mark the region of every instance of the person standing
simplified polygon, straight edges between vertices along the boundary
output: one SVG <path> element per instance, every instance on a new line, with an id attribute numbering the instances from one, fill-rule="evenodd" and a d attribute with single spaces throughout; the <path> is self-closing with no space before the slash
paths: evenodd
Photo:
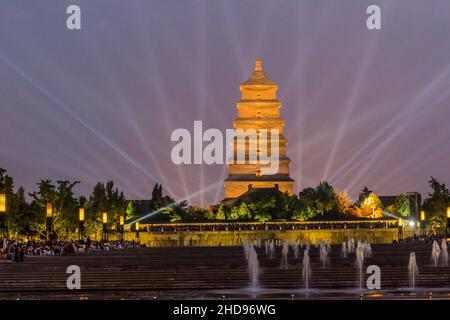
<path id="1" fill-rule="evenodd" d="M 24 248 L 21 246 L 20 245 L 19 252 L 19 261 L 22 262 L 24 261 Z"/>

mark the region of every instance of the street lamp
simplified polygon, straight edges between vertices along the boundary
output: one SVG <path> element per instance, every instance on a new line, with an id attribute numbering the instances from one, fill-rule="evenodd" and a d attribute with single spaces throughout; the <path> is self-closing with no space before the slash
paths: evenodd
<path id="1" fill-rule="evenodd" d="M 122 214 L 119 218 L 119 225 L 120 237 L 121 239 L 119 240 L 123 241 L 124 239 L 124 230 L 125 218 Z"/>
<path id="2" fill-rule="evenodd" d="M 50 236 L 52 232 L 52 227 L 53 209 L 53 204 L 51 203 L 47 203 L 46 206 L 46 235 L 47 241 L 50 240 Z"/>
<path id="3" fill-rule="evenodd" d="M 85 213 L 85 209 L 81 207 L 79 209 L 79 238 L 81 239 L 84 235 L 84 229 Z"/>
<path id="4" fill-rule="evenodd" d="M 103 237 L 102 235 L 103 240 L 107 240 L 108 238 L 107 226 L 108 220 L 108 216 L 107 212 L 103 212 L 102 216 L 103 230 Z"/>
<path id="5" fill-rule="evenodd" d="M 136 238 L 136 242 L 139 243 L 140 239 L 140 223 L 138 222 L 136 222 L 135 225 Z"/>
<path id="6" fill-rule="evenodd" d="M 400 218 L 398 220 L 398 239 L 401 240 L 403 239 L 403 220 L 404 219 Z"/>
<path id="7" fill-rule="evenodd" d="M 447 219 L 446 234 L 448 235 L 450 227 L 450 206 L 448 207 L 447 208 Z"/>
<path id="8" fill-rule="evenodd" d="M 6 194 L 4 193 L 0 193 L 0 213 L 2 214 L 6 214 Z"/>
<path id="9" fill-rule="evenodd" d="M 420 213 L 420 223 L 421 235 L 426 236 L 426 214 L 424 210 L 423 209 Z"/>
<path id="10" fill-rule="evenodd" d="M 7 202 L 6 193 L 0 193 L 0 228 L 6 236 L 8 235 L 7 226 Z"/>

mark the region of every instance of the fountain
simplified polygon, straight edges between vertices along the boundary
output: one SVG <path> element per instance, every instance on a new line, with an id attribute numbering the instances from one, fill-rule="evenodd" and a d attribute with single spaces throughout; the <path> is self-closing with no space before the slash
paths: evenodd
<path id="1" fill-rule="evenodd" d="M 269 253 L 269 242 L 267 239 L 264 243 L 265 254 L 268 255 Z"/>
<path id="2" fill-rule="evenodd" d="M 416 279 L 419 273 L 418 268 L 416 261 L 416 259 L 415 252 L 411 252 L 410 255 L 408 268 L 409 272 L 409 284 L 412 289 L 415 289 Z"/>
<path id="3" fill-rule="evenodd" d="M 362 247 L 360 246 L 358 246 L 356 250 L 356 257 L 355 264 L 358 269 L 359 284 L 359 288 L 362 289 L 363 268 L 364 260 L 364 252 Z"/>
<path id="4" fill-rule="evenodd" d="M 367 257 L 371 257 L 372 255 L 372 251 L 371 244 L 368 242 L 366 242 L 366 253 Z"/>
<path id="5" fill-rule="evenodd" d="M 256 250 L 255 249 L 251 244 L 248 248 L 248 269 L 251 287 L 254 291 L 256 289 L 258 285 L 259 271 L 259 264 Z"/>
<path id="6" fill-rule="evenodd" d="M 311 278 L 311 271 L 309 255 L 308 250 L 304 250 L 303 264 L 302 277 L 305 289 L 308 290 L 309 290 L 309 282 Z"/>
<path id="7" fill-rule="evenodd" d="M 354 253 L 355 251 L 355 246 L 354 239 L 350 239 L 349 241 L 348 239 L 347 246 L 347 252 L 350 253 Z"/>
<path id="8" fill-rule="evenodd" d="M 275 252 L 275 245 L 273 239 L 270 243 L 269 248 L 269 258 L 272 259 L 273 259 L 273 256 Z"/>
<path id="9" fill-rule="evenodd" d="M 294 255 L 295 259 L 298 259 L 299 248 L 299 244 L 297 240 L 294 244 Z"/>
<path id="10" fill-rule="evenodd" d="M 329 242 L 326 242 L 326 246 L 327 254 L 331 254 L 331 246 Z"/>
<path id="11" fill-rule="evenodd" d="M 358 247 L 361 247 L 363 251 L 364 255 L 365 258 L 370 257 L 371 257 L 372 253 L 371 244 L 366 241 L 363 242 L 365 243 L 358 242 Z"/>
<path id="12" fill-rule="evenodd" d="M 310 242 L 308 239 L 306 242 L 306 250 L 309 251 L 310 249 Z"/>
<path id="13" fill-rule="evenodd" d="M 344 241 L 342 244 L 341 252 L 341 256 L 344 258 L 347 258 L 347 243 Z"/>
<path id="14" fill-rule="evenodd" d="M 449 256 L 448 251 L 447 242 L 445 238 L 444 237 L 441 241 L 441 265 L 445 267 L 449 266 L 448 265 Z"/>
<path id="15" fill-rule="evenodd" d="M 328 255 L 327 250 L 325 245 L 321 245 L 319 251 L 320 249 L 320 260 L 324 269 L 327 264 L 328 264 Z"/>
<path id="16" fill-rule="evenodd" d="M 282 254 L 281 265 L 281 269 L 287 270 L 288 268 L 287 256 L 289 251 L 289 244 L 287 240 L 283 243 Z"/>
<path id="17" fill-rule="evenodd" d="M 437 267 L 438 265 L 441 252 L 441 250 L 436 240 L 434 240 L 433 243 L 432 247 L 431 260 L 434 267 Z"/>
<path id="18" fill-rule="evenodd" d="M 248 261 L 249 253 L 249 247 L 250 245 L 247 240 L 244 240 L 243 242 L 243 246 L 245 257 Z"/>

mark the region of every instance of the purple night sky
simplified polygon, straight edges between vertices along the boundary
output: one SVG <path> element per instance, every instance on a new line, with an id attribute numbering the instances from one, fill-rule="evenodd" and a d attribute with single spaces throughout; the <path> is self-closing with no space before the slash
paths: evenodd
<path id="1" fill-rule="evenodd" d="M 167 192 L 179 199 L 186 197 L 193 203 L 206 205 L 220 201 L 223 196 L 223 179 L 228 175 L 224 165 L 201 165 L 177 166 L 172 163 L 170 135 L 175 128 L 193 128 L 193 120 L 202 120 L 205 128 L 230 129 L 237 114 L 235 105 L 240 96 L 239 85 L 250 76 L 256 56 L 261 56 L 266 74 L 279 85 L 279 100 L 283 102 L 282 114 L 285 119 L 292 178 L 296 180 L 296 191 L 326 179 L 340 190 L 347 189 L 353 198 L 365 184 L 379 195 L 392 195 L 409 191 L 428 192 L 427 182 L 431 175 L 450 184 L 450 0 L 394 0 L 385 1 L 325 0 L 214 0 L 116 0 L 26 1 L 2 0 L 0 9 L 0 163 L 16 180 L 16 186 L 22 185 L 31 192 L 39 179 L 65 179 L 82 180 L 76 192 L 88 194 L 95 182 L 113 179 L 130 199 L 148 198 L 155 180 L 161 182 Z M 82 31 L 69 31 L 66 27 L 66 6 L 77 3 L 82 9 Z M 379 4 L 382 10 L 382 31 L 371 31 L 366 28 L 366 9 L 369 4 Z"/>

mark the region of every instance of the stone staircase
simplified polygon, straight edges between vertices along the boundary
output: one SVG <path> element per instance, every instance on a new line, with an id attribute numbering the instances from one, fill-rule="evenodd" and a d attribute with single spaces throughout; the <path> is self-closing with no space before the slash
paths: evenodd
<path id="1" fill-rule="evenodd" d="M 124 299 L 183 298 L 220 298 L 224 296 L 232 298 L 249 297 L 241 288 L 248 287 L 249 280 L 247 266 L 242 247 L 221 247 L 195 248 L 148 248 L 124 250 L 109 252 L 96 252 L 85 255 L 53 257 L 27 257 L 23 263 L 0 263 L 0 299 L 44 299 L 63 298 L 70 299 L 99 298 Z M 430 261 L 431 245 L 398 244 L 396 245 L 372 245 L 373 255 L 365 260 L 364 269 L 369 265 L 378 265 L 381 269 L 381 287 L 385 297 L 389 295 L 399 297 L 408 292 L 408 262 L 410 252 L 415 251 L 420 274 L 416 280 L 416 291 L 421 292 L 421 297 L 428 296 L 433 290 L 435 297 L 439 295 L 449 297 L 450 289 L 450 267 L 433 267 Z M 319 258 L 319 249 L 312 246 L 310 252 L 312 275 L 310 282 L 311 295 L 318 297 L 359 297 L 361 293 L 369 296 L 367 292 L 358 292 L 358 272 L 355 267 L 354 254 L 349 254 L 348 258 L 340 258 L 340 247 L 332 246 L 329 265 L 323 268 Z M 300 250 L 299 258 L 295 260 L 291 249 L 288 261 L 288 270 L 280 270 L 281 249 L 279 246 L 273 259 L 269 259 L 265 254 L 263 248 L 257 249 L 261 270 L 259 283 L 263 290 L 258 294 L 258 298 L 285 298 L 289 296 L 302 297 L 303 282 L 301 278 L 303 250 Z M 81 290 L 68 290 L 66 284 L 69 275 L 65 272 L 69 265 L 78 265 L 81 269 Z"/>

